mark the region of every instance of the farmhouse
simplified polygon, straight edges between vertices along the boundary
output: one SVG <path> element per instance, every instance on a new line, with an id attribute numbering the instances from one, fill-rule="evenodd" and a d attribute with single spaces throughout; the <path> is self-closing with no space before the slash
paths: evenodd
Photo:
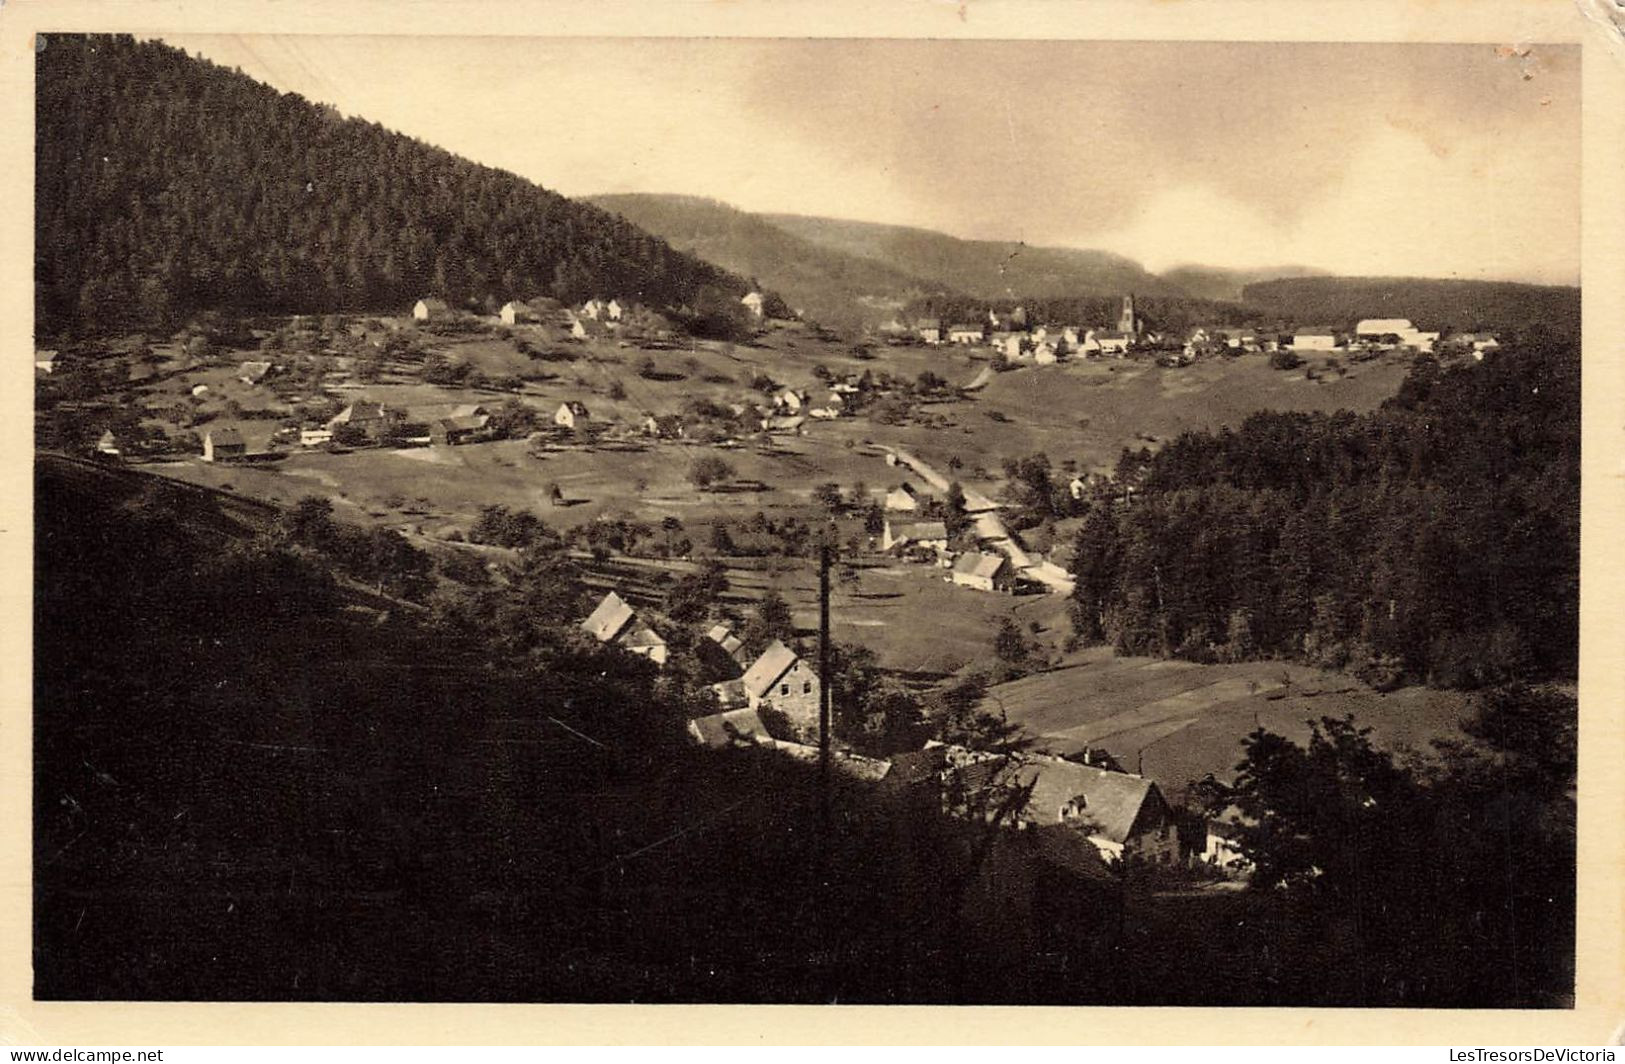
<path id="1" fill-rule="evenodd" d="M 962 554 L 954 563 L 951 579 L 954 584 L 986 591 L 1009 591 L 1013 583 L 1008 559 L 1004 554 L 973 552 Z"/>
<path id="2" fill-rule="evenodd" d="M 510 301 L 502 306 L 499 313 L 501 321 L 505 324 L 512 325 L 535 321 L 537 316 L 528 304 L 516 301 Z"/>
<path id="3" fill-rule="evenodd" d="M 817 672 L 781 641 L 775 640 L 745 673 L 741 681 L 750 707 L 754 710 L 766 706 L 785 714 L 799 730 L 816 729 L 819 715 L 820 690 Z"/>
<path id="4" fill-rule="evenodd" d="M 583 316 L 594 321 L 599 320 L 604 310 L 604 304 L 596 298 L 592 298 L 583 304 L 581 312 Z"/>
<path id="5" fill-rule="evenodd" d="M 604 313 L 607 320 L 617 322 L 621 321 L 625 310 L 622 304 L 616 299 L 612 299 L 604 306 Z"/>
<path id="6" fill-rule="evenodd" d="M 569 329 L 570 335 L 573 339 L 584 340 L 588 338 L 589 334 L 587 327 L 582 319 L 572 317 L 569 324 Z"/>
<path id="7" fill-rule="evenodd" d="M 48 375 L 54 372 L 59 355 L 56 350 L 38 350 L 35 354 L 35 359 L 34 363 L 37 370 Z"/>
<path id="8" fill-rule="evenodd" d="M 728 625 L 719 623 L 708 630 L 705 639 L 697 641 L 695 647 L 697 655 L 713 676 L 720 677 L 725 681 L 736 680 L 742 675 L 747 663 L 742 642 L 731 630 Z"/>
<path id="9" fill-rule="evenodd" d="M 1019 818 L 1037 829 L 1063 824 L 1084 835 L 1108 862 L 1128 856 L 1162 864 L 1177 863 L 1181 853 L 1173 813 L 1155 783 L 1140 776 L 1106 770 L 1047 755 L 993 756 L 967 754 L 957 774 L 967 794 L 973 795 L 1011 786 L 1032 787 L 1031 796 Z"/>
<path id="10" fill-rule="evenodd" d="M 741 298 L 740 302 L 752 316 L 759 319 L 763 317 L 765 306 L 764 296 L 758 291 L 752 291 Z"/>
<path id="11" fill-rule="evenodd" d="M 437 298 L 427 298 L 418 300 L 413 309 L 413 318 L 420 321 L 435 320 L 441 320 L 449 316 L 450 309 L 447 303 Z"/>
<path id="12" fill-rule="evenodd" d="M 943 336 L 942 327 L 940 321 L 936 319 L 923 319 L 917 325 L 917 333 L 923 341 L 929 344 L 938 344 L 942 342 Z"/>
<path id="13" fill-rule="evenodd" d="M 1126 352 L 1135 339 L 1133 334 L 1120 331 L 1092 331 L 1089 336 L 1094 341 L 1093 348 L 1102 354 L 1112 353 L 1121 355 Z M 1085 349 L 1090 349 L 1086 340 Z"/>
<path id="14" fill-rule="evenodd" d="M 984 334 L 982 326 L 975 324 L 954 324 L 949 327 L 948 334 L 948 341 L 953 344 L 968 345 L 979 344 L 983 342 Z"/>
<path id="15" fill-rule="evenodd" d="M 453 446 L 476 441 L 485 435 L 490 419 L 488 414 L 475 414 L 435 419 L 430 425 L 430 434 L 431 443 L 442 446 Z"/>
<path id="16" fill-rule="evenodd" d="M 772 740 L 757 709 L 745 707 L 690 720 L 686 729 L 692 741 L 711 749 L 723 749 L 771 744 Z"/>
<path id="17" fill-rule="evenodd" d="M 944 522 L 938 521 L 913 522 L 893 524 L 888 518 L 884 526 L 882 542 L 882 551 L 897 550 L 907 552 L 925 552 L 934 551 L 940 554 L 946 551 L 948 546 L 948 536 Z"/>
<path id="18" fill-rule="evenodd" d="M 560 427 L 572 429 L 585 426 L 590 420 L 591 416 L 584 404 L 578 401 L 567 401 L 562 403 L 556 411 L 553 419 L 555 424 Z"/>
<path id="19" fill-rule="evenodd" d="M 920 506 L 920 501 L 917 489 L 907 482 L 903 482 L 885 496 L 884 507 L 887 511 L 906 512 L 916 512 Z"/>
<path id="20" fill-rule="evenodd" d="M 336 431 L 344 427 L 364 433 L 370 439 L 377 440 L 385 434 L 388 421 L 387 413 L 382 403 L 365 400 L 356 400 L 327 422 L 327 428 Z"/>
<path id="21" fill-rule="evenodd" d="M 246 444 L 240 432 L 232 427 L 206 430 L 203 439 L 203 460 L 209 462 L 222 461 L 245 456 L 247 452 Z"/>
<path id="22" fill-rule="evenodd" d="M 773 401 L 774 406 L 792 413 L 799 413 L 807 401 L 807 393 L 792 389 L 787 389 L 774 396 Z"/>
<path id="23" fill-rule="evenodd" d="M 247 385 L 253 386 L 262 382 L 272 369 L 272 363 L 265 361 L 246 361 L 240 364 L 238 380 Z"/>
<path id="24" fill-rule="evenodd" d="M 1293 334 L 1292 346 L 1296 350 L 1328 351 L 1337 349 L 1337 333 L 1332 327 L 1312 326 L 1297 329 Z"/>
<path id="25" fill-rule="evenodd" d="M 112 430 L 108 428 L 99 438 L 94 449 L 96 453 L 114 457 L 120 456 L 121 452 L 116 438 Z"/>
<path id="26" fill-rule="evenodd" d="M 1039 365 L 1053 365 L 1058 362 L 1060 352 L 1056 344 L 1048 340 L 1039 343 L 1034 349 L 1034 362 Z"/>
<path id="27" fill-rule="evenodd" d="M 631 607 L 611 590 L 582 624 L 582 628 L 601 643 L 612 644 L 649 659 L 658 665 L 664 665 L 668 659 L 668 646 L 662 638 L 639 619 Z"/>
<path id="28" fill-rule="evenodd" d="M 300 446 L 309 447 L 319 446 L 331 442 L 333 435 L 332 431 L 328 429 L 321 429 L 301 428 L 299 435 Z"/>

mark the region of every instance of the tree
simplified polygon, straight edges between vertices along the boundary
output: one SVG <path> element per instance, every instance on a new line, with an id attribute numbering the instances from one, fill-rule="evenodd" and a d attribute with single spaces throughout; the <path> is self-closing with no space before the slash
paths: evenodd
<path id="1" fill-rule="evenodd" d="M 710 490 L 716 484 L 733 479 L 735 472 L 733 467 L 719 456 L 707 455 L 697 459 L 691 464 L 686 477 L 696 488 L 702 491 Z"/>
<path id="2" fill-rule="evenodd" d="M 776 589 L 769 589 L 740 629 L 739 636 L 746 652 L 753 657 L 758 656 L 774 640 L 788 641 L 794 637 L 794 628 L 789 605 Z"/>
<path id="3" fill-rule="evenodd" d="M 812 489 L 811 497 L 813 502 L 819 505 L 832 514 L 840 512 L 844 506 L 844 500 L 839 485 L 833 482 L 825 482 L 817 485 Z"/>
<path id="4" fill-rule="evenodd" d="M 674 620 L 686 623 L 701 620 L 729 589 L 726 566 L 714 558 L 704 560 L 696 571 L 684 574 L 667 590 L 664 611 Z"/>

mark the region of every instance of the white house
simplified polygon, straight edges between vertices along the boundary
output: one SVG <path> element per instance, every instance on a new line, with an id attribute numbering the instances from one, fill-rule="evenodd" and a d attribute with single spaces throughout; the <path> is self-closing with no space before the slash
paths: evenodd
<path id="1" fill-rule="evenodd" d="M 612 299 L 604 306 L 604 313 L 608 320 L 613 321 L 621 321 L 625 310 L 622 304 L 616 299 Z"/>
<path id="2" fill-rule="evenodd" d="M 904 482 L 884 496 L 884 510 L 899 512 L 915 512 L 919 509 L 920 503 L 917 491 L 911 484 Z"/>
<path id="3" fill-rule="evenodd" d="M 554 424 L 560 427 L 572 429 L 583 426 L 590 421 L 590 413 L 583 403 L 576 401 L 565 401 L 559 406 L 554 415 Z"/>
<path id="4" fill-rule="evenodd" d="M 1298 351 L 1331 351 L 1337 349 L 1337 333 L 1332 327 L 1313 326 L 1298 328 L 1293 334 L 1293 348 Z"/>
<path id="5" fill-rule="evenodd" d="M 1229 806 L 1216 816 L 1207 819 L 1202 859 L 1205 863 L 1224 870 L 1235 872 L 1241 871 L 1249 864 L 1242 853 L 1239 842 L 1243 828 L 1255 823 L 1235 806 Z"/>
<path id="6" fill-rule="evenodd" d="M 36 369 L 46 374 L 53 374 L 58 358 L 58 352 L 54 350 L 38 350 L 35 354 L 35 365 Z"/>
<path id="7" fill-rule="evenodd" d="M 752 316 L 759 319 L 764 316 L 765 308 L 765 300 L 763 294 L 758 291 L 751 291 L 741 298 L 740 302 Z"/>
<path id="8" fill-rule="evenodd" d="M 584 303 L 581 312 L 584 316 L 595 321 L 600 319 L 604 309 L 604 304 L 596 298 L 593 298 Z"/>
<path id="9" fill-rule="evenodd" d="M 1125 354 L 1135 338 L 1133 334 L 1118 331 L 1095 331 L 1090 334 L 1101 354 Z"/>
<path id="10" fill-rule="evenodd" d="M 500 307 L 500 317 L 502 322 L 509 325 L 514 325 L 535 320 L 536 316 L 531 307 L 524 303 L 517 301 L 511 301 Z"/>
<path id="11" fill-rule="evenodd" d="M 973 345 L 982 343 L 984 336 L 983 328 L 978 324 L 954 324 L 949 327 L 948 334 L 948 341 L 953 344 L 966 345 Z"/>
<path id="12" fill-rule="evenodd" d="M 437 320 L 445 318 L 450 312 L 450 308 L 446 302 L 437 298 L 427 298 L 418 300 L 413 309 L 413 316 L 415 320 Z"/>
<path id="13" fill-rule="evenodd" d="M 940 321 L 933 319 L 926 319 L 918 322 L 917 331 L 923 341 L 929 344 L 938 344 L 942 342 L 943 332 Z"/>

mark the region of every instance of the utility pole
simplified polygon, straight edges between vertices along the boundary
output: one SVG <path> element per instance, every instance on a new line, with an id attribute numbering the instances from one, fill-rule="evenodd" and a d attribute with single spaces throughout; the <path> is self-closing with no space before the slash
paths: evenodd
<path id="1" fill-rule="evenodd" d="M 827 835 L 830 825 L 831 696 L 830 677 L 830 582 L 831 548 L 827 541 L 820 545 L 819 601 L 820 605 L 819 640 L 819 755 L 821 803 L 824 829 Z"/>

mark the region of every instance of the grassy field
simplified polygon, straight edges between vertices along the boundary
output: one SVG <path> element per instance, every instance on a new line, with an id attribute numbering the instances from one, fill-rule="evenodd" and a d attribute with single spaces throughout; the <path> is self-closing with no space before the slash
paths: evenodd
<path id="1" fill-rule="evenodd" d="M 984 708 L 1004 712 L 1046 751 L 1076 753 L 1087 747 L 1106 750 L 1129 771 L 1140 770 L 1174 796 L 1208 773 L 1229 780 L 1242 755 L 1240 741 L 1259 725 L 1302 743 L 1309 735 L 1308 721 L 1353 714 L 1384 748 L 1425 750 L 1432 739 L 1454 737 L 1467 700 L 1463 694 L 1416 687 L 1381 694 L 1347 676 L 1281 662 L 1211 665 L 1112 655 L 1107 648 L 1092 648 L 1072 656 L 1064 667 L 994 687 Z"/>
<path id="2" fill-rule="evenodd" d="M 870 370 L 911 381 L 927 370 L 955 383 L 967 383 L 988 363 L 982 353 L 958 347 L 880 347 L 863 357 L 852 344 L 797 327 L 770 330 L 749 345 L 694 341 L 676 350 L 645 350 L 608 339 L 565 345 L 545 343 L 522 328 L 458 336 L 421 336 L 426 346 L 487 375 L 526 375 L 519 398 L 547 418 L 566 399 L 586 402 L 596 422 L 617 428 L 620 440 L 540 449 L 516 440 L 446 448 L 361 449 L 348 453 L 297 450 L 262 465 L 210 465 L 195 459 L 155 463 L 145 468 L 174 478 L 287 504 L 311 493 L 331 498 L 344 520 L 384 524 L 432 542 L 465 531 L 485 504 L 531 509 L 562 529 L 607 517 L 682 521 L 692 542 L 704 548 L 712 521 L 765 515 L 821 522 L 824 513 L 809 498 L 816 485 L 832 481 L 849 491 L 861 482 L 874 498 L 905 477 L 883 461 L 886 446 L 908 449 L 944 470 L 958 457 L 965 485 L 997 498 L 1001 460 L 1040 451 L 1084 469 L 1110 467 L 1122 447 L 1166 439 L 1184 429 L 1234 424 L 1257 409 L 1370 409 L 1395 391 L 1407 367 L 1399 358 L 1359 364 L 1340 377 L 1271 370 L 1262 355 L 1169 369 L 1138 361 L 1085 362 L 1004 372 L 971 397 L 923 405 L 924 422 L 885 426 L 866 417 L 808 422 L 805 434 L 721 449 L 688 441 L 628 439 L 644 414 L 677 412 L 694 397 L 732 405 L 763 400 L 749 384 L 759 373 L 823 399 L 815 367 L 841 374 Z M 856 586 L 837 593 L 836 627 L 840 638 L 872 645 L 885 663 L 904 672 L 947 673 L 986 655 L 997 616 L 1013 612 L 1025 627 L 1036 620 L 1053 648 L 1064 634 L 1063 603 L 1051 597 L 1012 599 L 953 588 L 935 571 L 868 560 Z M 253 451 L 264 447 L 278 421 L 232 417 L 227 405 L 291 415 L 296 397 L 236 380 L 238 362 L 262 356 L 245 349 L 198 367 L 166 348 L 172 359 L 132 394 L 161 422 L 174 405 L 188 402 L 210 419 L 202 427 L 239 427 Z M 411 369 L 392 364 L 380 380 L 363 385 L 340 371 L 322 386 L 325 394 L 343 401 L 365 398 L 430 416 L 461 403 L 500 403 L 508 393 L 425 384 Z M 815 611 L 812 563 L 802 560 L 775 574 L 741 562 L 734 575 L 741 594 L 754 597 L 775 580 L 810 629 Z M 697 492 L 686 477 L 694 460 L 718 453 L 733 467 L 738 484 L 730 490 Z M 1153 715 L 1115 743 L 1149 742 L 1176 720 Z M 568 351 L 567 360 L 533 361 L 515 343 L 528 338 L 544 348 Z M 1045 733 L 1088 723 L 1036 724 Z M 568 505 L 551 505 L 551 486 L 558 485 Z M 1179 740 L 1160 741 L 1152 753 L 1179 749 Z M 188 398 L 197 384 L 209 385 L 200 402 Z M 1075 678 L 1092 685 L 1105 671 Z M 1197 735 L 1197 721 L 1176 729 Z"/>

